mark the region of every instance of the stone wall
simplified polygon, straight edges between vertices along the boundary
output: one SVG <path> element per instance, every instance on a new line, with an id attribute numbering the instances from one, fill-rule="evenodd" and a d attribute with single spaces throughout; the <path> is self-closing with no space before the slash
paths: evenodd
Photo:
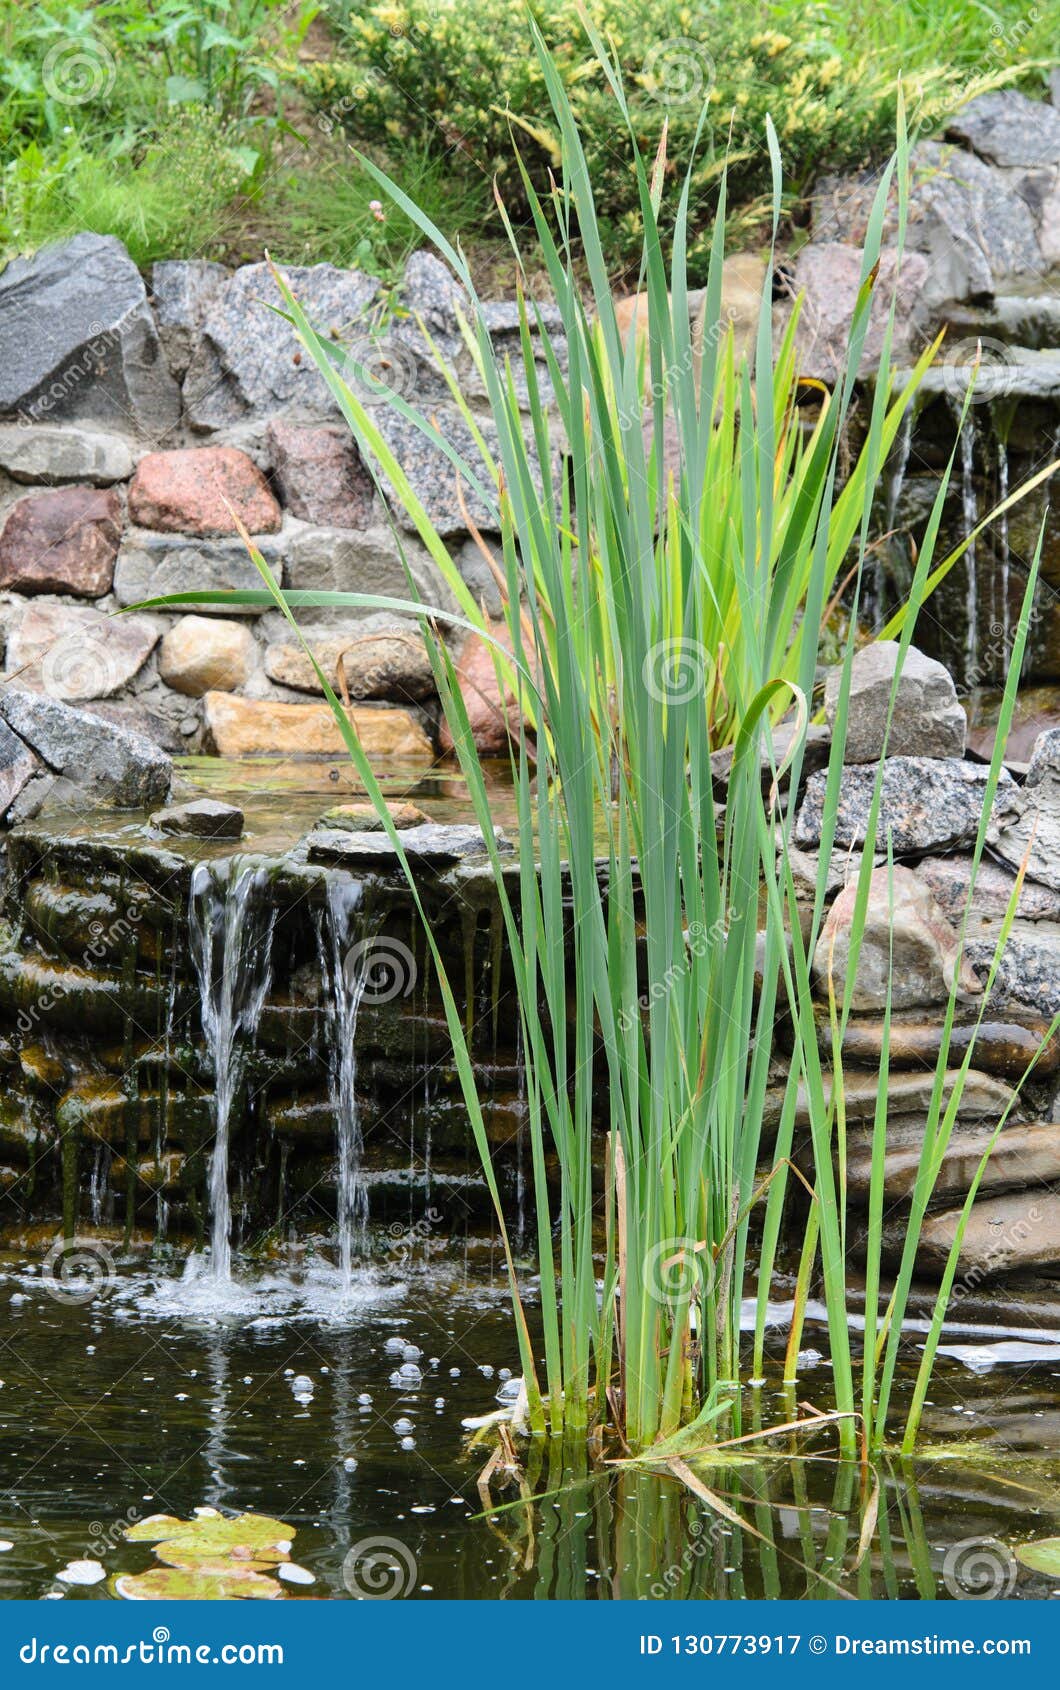
<path id="1" fill-rule="evenodd" d="M 110 619 L 115 610 L 167 592 L 261 587 L 237 528 L 242 523 L 285 587 L 408 596 L 407 565 L 425 602 L 451 610 L 452 596 L 408 521 L 377 489 L 322 378 L 273 307 L 283 302 L 268 266 L 256 263 L 234 272 L 200 261 L 158 263 L 144 281 L 117 240 L 86 233 L 10 265 L 0 278 L 0 600 L 7 680 L 138 727 L 168 749 L 228 753 L 342 750 L 315 675 L 279 613 L 206 609 Z M 459 487 L 453 465 L 358 376 L 362 369 L 431 411 L 448 442 L 470 448 L 470 432 L 448 397 L 420 322 L 460 374 L 464 391 L 482 409 L 483 385 L 463 347 L 456 312 L 460 293 L 445 267 L 423 251 L 412 256 L 394 298 L 369 276 L 324 265 L 288 272 L 291 284 L 314 324 L 327 335 L 346 377 L 375 402 L 374 415 L 480 603 L 497 610 L 495 582 L 468 530 L 465 509 L 487 535 L 498 526 L 489 488 Z M 315 652 L 337 687 L 340 668 L 369 750 L 414 759 L 430 756 L 438 719 L 433 676 L 415 623 L 386 615 L 322 609 L 305 613 Z M 489 306 L 497 356 L 516 355 L 516 378 L 525 393 L 514 306 Z"/>

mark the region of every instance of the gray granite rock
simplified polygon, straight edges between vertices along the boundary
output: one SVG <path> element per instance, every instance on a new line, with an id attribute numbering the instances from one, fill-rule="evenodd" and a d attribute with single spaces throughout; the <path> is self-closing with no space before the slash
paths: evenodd
<path id="1" fill-rule="evenodd" d="M 211 430 L 278 415 L 312 421 L 335 421 L 340 411 L 310 355 L 302 348 L 293 329 L 269 307 L 284 303 L 267 263 L 243 266 L 228 280 L 208 314 L 184 380 L 184 397 L 188 420 L 195 429 Z M 284 276 L 313 326 L 333 344 L 340 355 L 354 356 L 370 342 L 364 316 L 379 291 L 377 280 L 360 272 L 324 264 L 285 270 Z"/>
<path id="2" fill-rule="evenodd" d="M 930 888 L 937 901 L 952 922 L 960 922 L 967 905 L 971 883 L 972 858 L 970 854 L 925 859 L 918 865 L 917 874 Z M 1012 871 L 984 856 L 977 871 L 972 907 L 974 913 L 987 919 L 1000 920 L 1007 911 L 1016 878 Z M 1060 895 L 1025 878 L 1016 908 L 1017 916 L 1023 921 L 1041 921 L 1060 922 Z"/>
<path id="3" fill-rule="evenodd" d="M 998 797 L 988 835 L 988 842 L 995 853 L 1017 870 L 1025 863 L 1028 877 L 1055 892 L 1060 892 L 1060 728 L 1047 729 L 1036 740 L 1023 786 Z"/>
<path id="4" fill-rule="evenodd" d="M 875 846 L 884 851 L 889 831 L 897 856 L 942 851 L 973 842 L 977 834 L 989 769 L 953 758 L 892 757 L 883 764 L 880 812 Z M 872 764 L 845 766 L 840 784 L 835 841 L 839 846 L 864 844 L 876 772 Z M 823 771 L 810 776 L 795 826 L 795 841 L 801 848 L 820 845 L 827 776 Z M 998 791 L 1005 794 L 1015 786 L 1011 776 L 1002 769 Z"/>
<path id="5" fill-rule="evenodd" d="M 1033 100 L 1015 89 L 1005 88 L 980 94 L 965 105 L 946 123 L 947 138 L 960 142 L 988 163 L 1004 167 L 1034 167 L 1060 163 L 1060 113 L 1038 100 Z"/>
<path id="6" fill-rule="evenodd" d="M 1060 936 L 1046 932 L 1034 933 L 1020 931 L 1011 934 L 1001 957 L 990 998 L 991 1006 L 1020 1005 L 1050 1020 L 1060 1012 Z M 965 958 L 985 987 L 997 946 L 996 937 L 970 939 L 966 947 Z"/>
<path id="7" fill-rule="evenodd" d="M 0 721 L 0 813 L 6 814 L 24 789 L 41 767 L 39 759 L 19 737 L 4 722 Z"/>
<path id="8" fill-rule="evenodd" d="M 244 814 L 238 807 L 212 798 L 203 797 L 157 811 L 150 818 L 150 826 L 164 833 L 203 838 L 239 838 L 244 827 Z"/>
<path id="9" fill-rule="evenodd" d="M 888 755 L 937 758 L 964 757 L 968 723 L 951 676 L 944 666 L 910 646 L 902 669 L 887 743 Z M 874 641 L 857 653 L 852 662 L 844 757 L 846 763 L 874 763 L 882 753 L 888 708 L 900 650 L 898 641 Z M 825 700 L 828 725 L 834 732 L 842 679 L 842 668 L 831 668 L 826 679 Z"/>
<path id="10" fill-rule="evenodd" d="M 177 425 L 180 413 L 179 391 L 168 373 L 142 279 L 120 240 L 85 232 L 26 258 L 15 258 L 0 275 L 0 417 L 16 417 L 38 423 L 91 419 L 145 435 L 156 444 Z"/>
<path id="11" fill-rule="evenodd" d="M 30 424 L 0 426 L 0 467 L 17 482 L 46 485 L 72 481 L 104 486 L 128 479 L 133 471 L 133 454 L 127 441 L 118 435 L 82 428 Z"/>
<path id="12" fill-rule="evenodd" d="M 180 536 L 167 536 L 133 532 L 125 537 L 115 566 L 113 586 L 119 604 L 126 607 L 148 599 L 180 592 L 262 590 L 264 585 L 241 540 L 215 539 L 194 540 Z M 283 582 L 282 539 L 261 536 L 255 542 L 278 579 Z M 262 610 L 256 607 L 203 604 L 189 607 L 197 615 L 262 615 Z"/>
<path id="13" fill-rule="evenodd" d="M 910 158 L 912 179 L 907 250 L 922 252 L 931 264 L 923 293 L 923 305 L 929 308 L 951 301 L 988 299 L 1005 279 L 1039 277 L 1043 267 L 1033 213 L 1006 175 L 965 150 L 927 140 L 914 145 Z M 827 177 L 817 183 L 813 197 L 813 241 L 841 241 L 856 246 L 862 245 L 880 176 L 878 171 L 852 177 Z M 896 233 L 896 206 L 893 198 L 885 225 L 886 238 Z"/>
<path id="14" fill-rule="evenodd" d="M 467 532 L 468 522 L 461 508 L 460 491 L 468 514 L 478 528 L 498 532 L 501 526 L 496 493 L 471 430 L 454 405 L 439 405 L 432 410 L 431 419 L 446 442 L 459 456 L 466 467 L 461 470 L 415 424 L 391 406 L 380 404 L 374 418 L 386 443 L 399 462 L 413 490 L 439 534 L 446 538 Z M 488 449 L 496 462 L 499 452 L 496 428 L 486 421 L 480 425 Z M 391 501 L 395 517 L 402 527 L 415 533 L 415 524 L 395 497 Z"/>
<path id="15" fill-rule="evenodd" d="M 230 274 L 225 266 L 204 259 L 158 261 L 151 267 L 151 292 L 161 341 L 171 373 L 179 382 L 187 370 L 207 316 L 217 302 Z"/>
<path id="16" fill-rule="evenodd" d="M 168 794 L 172 771 L 171 759 L 152 742 L 127 728 L 102 724 L 98 717 L 46 696 L 10 687 L 0 689 L 0 717 L 49 769 L 82 794 L 89 803 L 136 809 L 160 802 Z"/>

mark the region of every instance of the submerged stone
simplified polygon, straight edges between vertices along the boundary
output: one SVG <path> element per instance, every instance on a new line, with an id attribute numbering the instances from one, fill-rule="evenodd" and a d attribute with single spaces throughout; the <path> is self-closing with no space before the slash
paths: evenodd
<path id="1" fill-rule="evenodd" d="M 318 826 L 322 829 L 345 829 L 361 832 L 377 832 L 383 830 L 383 822 L 373 805 L 364 803 L 351 803 L 330 807 L 321 817 Z M 407 829 L 428 822 L 429 818 L 419 807 L 411 803 L 396 803 L 389 806 L 390 818 L 396 829 Z"/>
<path id="2" fill-rule="evenodd" d="M 202 838 L 238 838 L 243 832 L 244 814 L 237 806 L 209 798 L 200 798 L 153 813 L 149 825 L 165 833 L 185 835 Z"/>

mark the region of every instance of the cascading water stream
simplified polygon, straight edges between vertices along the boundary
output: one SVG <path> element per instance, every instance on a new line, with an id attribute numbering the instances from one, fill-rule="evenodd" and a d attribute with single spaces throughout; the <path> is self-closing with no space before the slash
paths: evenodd
<path id="1" fill-rule="evenodd" d="M 331 1100 L 337 1123 L 338 1172 L 337 1212 L 340 1266 L 344 1293 L 351 1289 L 353 1255 L 363 1249 L 368 1212 L 367 1190 L 362 1169 L 363 1139 L 356 1089 L 356 1032 L 358 1015 L 371 970 L 371 952 L 378 923 L 365 914 L 362 882 L 337 877 L 328 879 L 325 911 L 318 931 L 321 966 L 325 987 L 325 1017 Z"/>
<path id="2" fill-rule="evenodd" d="M 210 1170 L 211 1266 L 215 1280 L 231 1278 L 231 1205 L 228 1191 L 230 1114 L 243 1078 L 247 1050 L 254 1038 L 271 979 L 271 955 L 275 910 L 266 896 L 269 876 L 266 866 L 238 858 L 223 862 L 198 864 L 192 875 L 189 918 L 191 952 L 200 992 L 202 1025 L 214 1078 L 214 1144 Z"/>
<path id="3" fill-rule="evenodd" d="M 960 429 L 959 445 L 960 449 L 963 538 L 972 533 L 978 521 L 978 511 L 974 478 L 975 425 L 971 411 L 961 423 L 962 402 L 952 395 L 949 402 Z M 968 545 L 964 555 L 967 582 L 966 599 L 966 681 L 973 685 L 977 684 L 979 663 L 978 642 L 978 612 L 976 546 L 973 539 Z"/>

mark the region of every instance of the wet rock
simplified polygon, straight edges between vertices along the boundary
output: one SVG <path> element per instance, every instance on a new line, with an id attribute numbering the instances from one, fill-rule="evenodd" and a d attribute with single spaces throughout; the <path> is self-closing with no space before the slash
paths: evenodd
<path id="1" fill-rule="evenodd" d="M 211 691 L 226 692 L 236 691 L 245 686 L 257 663 L 258 647 L 253 635 L 243 623 L 224 620 L 220 617 L 183 616 L 165 635 L 159 652 L 159 674 L 166 684 L 183 695 L 198 698 Z"/>
<path id="2" fill-rule="evenodd" d="M 957 935 L 929 891 L 912 871 L 899 865 L 872 870 L 855 981 L 851 988 L 848 982 L 851 930 L 858 893 L 857 882 L 847 885 L 837 896 L 825 921 L 812 963 L 819 990 L 827 993 L 829 981 L 840 1005 L 848 999 L 855 1014 L 885 1009 L 889 984 L 893 1009 L 947 1002 L 955 982 L 961 997 L 974 997 L 981 989 L 970 967 L 959 968 Z"/>
<path id="3" fill-rule="evenodd" d="M 456 682 L 464 703 L 474 744 L 481 755 L 502 755 L 508 750 L 509 735 L 517 737 L 519 730 L 519 716 L 514 693 L 509 689 L 502 695 L 494 659 L 494 646 L 477 635 L 468 635 L 455 666 Z M 506 626 L 495 622 L 490 629 L 491 636 L 505 651 L 511 652 L 511 641 Z M 439 744 L 444 753 L 453 752 L 454 745 L 448 721 L 443 720 L 439 732 Z"/>
<path id="4" fill-rule="evenodd" d="M 46 425 L 0 427 L 0 467 L 15 481 L 32 484 L 85 483 L 95 486 L 103 486 L 128 479 L 133 471 L 133 455 L 128 443 L 118 435 L 85 429 Z"/>
<path id="5" fill-rule="evenodd" d="M 403 698 L 415 701 L 433 696 L 436 683 L 422 635 L 413 624 L 384 616 L 369 618 L 352 629 L 309 641 L 311 651 L 332 688 L 341 694 L 343 681 L 351 698 Z M 307 652 L 299 645 L 285 643 L 269 646 L 265 659 L 265 671 L 275 682 L 300 690 L 322 694 L 323 688 Z"/>
<path id="6" fill-rule="evenodd" d="M 965 105 L 947 123 L 947 138 L 961 142 L 988 163 L 1004 167 L 1038 167 L 1060 163 L 1060 115 L 1053 108 L 1010 88 L 980 94 Z"/>
<path id="7" fill-rule="evenodd" d="M 983 1119 L 996 1123 L 1013 1103 L 1015 1092 L 1002 1080 L 972 1068 L 966 1074 L 957 1117 L 960 1121 Z M 888 1075 L 887 1098 L 889 1115 L 925 1118 L 930 1108 L 935 1076 L 933 1072 L 897 1072 Z M 849 1124 L 872 1122 L 875 1112 L 880 1076 L 852 1071 L 844 1074 L 844 1098 L 846 1117 Z M 785 1093 L 780 1086 L 767 1090 L 763 1114 L 763 1125 L 774 1129 L 779 1122 Z M 808 1128 L 811 1120 L 809 1095 L 804 1085 L 799 1085 L 795 1122 L 796 1128 Z M 954 1086 L 959 1078 L 959 1070 L 951 1069 L 946 1072 L 943 1089 L 943 1109 L 947 1106 Z M 831 1096 L 831 1076 L 825 1079 L 825 1099 Z"/>
<path id="8" fill-rule="evenodd" d="M 348 428 L 310 427 L 274 419 L 267 428 L 266 439 L 273 475 L 283 506 L 296 518 L 320 525 L 341 528 L 364 528 L 373 515 L 373 485 Z"/>
<path id="9" fill-rule="evenodd" d="M 978 1189 L 983 1193 L 1060 1180 L 1060 1125 L 1036 1122 L 1007 1124 L 999 1135 Z M 985 1125 L 976 1130 L 957 1126 L 951 1135 L 932 1194 L 933 1203 L 961 1197 L 971 1189 L 992 1136 L 992 1129 Z M 924 1122 L 887 1116 L 884 1194 L 891 1201 L 908 1200 L 912 1195 L 923 1149 Z M 872 1138 L 869 1132 L 858 1132 L 847 1139 L 847 1192 L 854 1201 L 868 1201 L 872 1164 Z"/>
<path id="10" fill-rule="evenodd" d="M 812 243 L 802 248 L 794 264 L 793 296 L 804 296 L 796 334 L 796 350 L 801 374 L 832 384 L 846 367 L 848 338 L 860 291 L 863 256 L 859 248 L 838 242 Z M 918 322 L 923 291 L 929 272 L 928 260 L 920 253 L 907 251 L 899 268 L 897 252 L 887 247 L 880 254 L 880 268 L 859 368 L 860 375 L 869 376 L 879 367 L 892 301 L 897 286 L 897 303 L 891 361 L 899 363 L 913 362 L 922 337 Z M 777 329 L 785 327 L 794 302 L 779 305 L 776 311 Z"/>
<path id="11" fill-rule="evenodd" d="M 999 1274 L 1055 1269 L 1060 1263 L 1060 1194 L 1036 1185 L 1030 1190 L 977 1200 L 972 1207 L 958 1262 L 958 1283 L 965 1284 L 970 1277 L 992 1277 Z M 938 1275 L 944 1270 L 961 1218 L 960 1208 L 926 1217 L 917 1254 L 918 1267 Z M 898 1229 L 891 1229 L 886 1237 L 894 1256 L 900 1252 L 900 1238 L 895 1235 Z"/>
<path id="12" fill-rule="evenodd" d="M 226 757 L 270 752 L 289 756 L 308 755 L 348 756 L 344 739 L 328 704 L 302 705 L 239 698 L 221 691 L 205 694 L 205 729 L 214 752 Z M 352 705 L 346 712 L 367 756 L 420 762 L 432 759 L 431 744 L 419 722 L 405 710 Z"/>
<path id="13" fill-rule="evenodd" d="M 141 459 L 129 489 L 128 499 L 130 520 L 147 529 L 209 536 L 237 534 L 237 519 L 251 534 L 276 532 L 282 523 L 280 509 L 261 472 L 244 452 L 232 447 L 209 447 L 150 453 Z"/>
<path id="14" fill-rule="evenodd" d="M 224 802 L 205 797 L 196 799 L 155 812 L 150 819 L 150 825 L 162 832 L 202 838 L 239 838 L 244 829 L 244 813 L 237 807 Z"/>
<path id="15" fill-rule="evenodd" d="M 967 906 L 971 883 L 972 855 L 967 854 L 925 859 L 917 868 L 917 876 L 929 886 L 937 901 L 951 921 L 959 923 Z M 975 915 L 1000 920 L 1006 913 L 1016 881 L 1015 873 L 984 856 L 977 871 L 972 906 Z M 1016 907 L 1016 914 L 1021 921 L 1031 920 L 1060 921 L 1060 895 L 1025 878 Z"/>
<path id="16" fill-rule="evenodd" d="M 1017 870 L 1025 862 L 1027 876 L 1053 891 L 1060 892 L 1060 727 L 1044 731 L 1036 740 L 1023 786 L 1007 792 L 996 803 L 987 838 L 993 851 Z"/>
<path id="17" fill-rule="evenodd" d="M 151 266 L 151 292 L 159 335 L 171 374 L 179 381 L 186 372 L 207 316 L 217 302 L 230 274 L 222 264 L 193 259 L 160 261 Z"/>
<path id="18" fill-rule="evenodd" d="M 360 832 L 374 832 L 383 830 L 383 823 L 373 805 L 362 803 L 351 803 L 330 807 L 321 817 L 317 827 L 331 830 L 342 829 Z M 388 806 L 391 821 L 396 829 L 408 829 L 428 822 L 429 818 L 419 807 L 411 803 L 395 803 Z"/>
<path id="19" fill-rule="evenodd" d="M 262 591 L 264 584 L 242 541 L 218 539 L 193 542 L 186 539 L 140 533 L 128 537 L 119 554 L 114 573 L 114 591 L 120 605 L 131 606 L 145 600 L 181 592 L 201 592 Z M 262 616 L 265 607 L 221 604 L 196 606 L 197 616 Z M 284 565 L 279 543 L 263 536 L 255 542 L 277 580 L 284 583 Z"/>
<path id="20" fill-rule="evenodd" d="M 1025 1020 L 985 1020 L 977 1032 L 974 1024 L 954 1025 L 948 1047 L 948 1061 L 956 1064 L 962 1060 L 971 1046 L 976 1069 L 1010 1080 L 1020 1080 L 1035 1060 L 1035 1078 L 1047 1078 L 1060 1068 L 1060 1038 L 1047 1039 L 1049 1023 L 1029 1017 Z M 890 1021 L 889 1068 L 935 1068 L 941 1047 L 943 1030 L 940 1019 L 928 1020 L 900 1013 Z M 878 1071 L 882 1057 L 883 1018 L 849 1018 L 842 1041 L 843 1064 L 858 1065 Z M 821 1009 L 818 1030 L 819 1047 L 823 1056 L 831 1056 L 832 1036 L 825 1009 Z"/>
<path id="21" fill-rule="evenodd" d="M 424 823 L 418 826 L 399 830 L 400 843 L 410 861 L 439 864 L 486 856 L 488 849 L 482 830 L 474 826 Z M 309 836 L 309 860 L 313 862 L 336 862 L 354 865 L 399 865 L 398 852 L 388 835 L 380 831 L 338 830 L 318 830 Z M 497 848 L 503 853 L 511 853 L 514 848 L 499 829 L 494 829 Z"/>
<path id="22" fill-rule="evenodd" d="M 954 758 L 942 759 L 898 756 L 888 758 L 883 766 L 877 845 L 883 851 L 890 831 L 895 855 L 941 851 L 974 842 L 978 830 L 989 770 Z M 835 840 L 837 845 L 864 844 L 876 772 L 872 765 L 855 765 L 844 768 L 839 794 Z M 823 771 L 810 776 L 795 827 L 795 842 L 802 848 L 820 845 L 827 776 Z M 1011 776 L 1003 769 L 997 792 L 1005 794 L 1015 786 Z"/>
<path id="23" fill-rule="evenodd" d="M 142 669 L 159 639 L 159 629 L 149 618 L 140 616 L 110 617 L 88 607 L 49 601 L 34 601 L 27 608 L 8 643 L 6 666 L 9 674 L 17 676 L 20 685 L 70 703 L 111 697 L 128 685 Z"/>
<path id="24" fill-rule="evenodd" d="M 18 738 L 4 722 L 0 722 L 0 813 L 6 814 L 27 784 L 40 769 L 40 761 L 22 740 Z"/>
<path id="25" fill-rule="evenodd" d="M 910 646 L 902 668 L 887 745 L 888 755 L 939 758 L 964 756 L 967 728 L 966 714 L 957 699 L 954 681 L 944 666 Z M 874 641 L 856 654 L 852 662 L 844 761 L 852 764 L 876 762 L 882 753 L 887 714 L 901 647 L 894 641 Z M 829 726 L 834 733 L 843 673 L 839 667 L 830 670 L 826 679 L 826 713 Z"/>
<path id="26" fill-rule="evenodd" d="M 67 241 L 41 249 L 31 258 L 14 258 L 0 276 L 0 416 L 45 423 L 88 418 L 157 440 L 179 424 L 180 392 L 168 374 L 142 279 L 121 243 L 113 237 L 84 232 Z"/>
<path id="27" fill-rule="evenodd" d="M 99 718 L 49 697 L 13 687 L 0 688 L 0 717 L 51 771 L 85 793 L 96 804 L 108 803 L 119 808 L 144 808 L 162 801 L 168 794 L 172 770 L 171 759 L 148 739 L 127 729 L 111 725 L 102 731 Z"/>
<path id="28" fill-rule="evenodd" d="M 0 586 L 24 593 L 67 592 L 79 597 L 97 598 L 110 591 L 122 528 L 122 503 L 114 491 L 74 486 L 28 495 L 17 502 L 9 512 L 0 539 Z"/>
<path id="29" fill-rule="evenodd" d="M 989 298 L 1006 278 L 1036 276 L 1043 270 L 1033 214 L 1008 177 L 969 152 L 928 140 L 910 149 L 911 182 L 907 250 L 923 253 L 930 263 L 922 291 L 922 305 L 930 309 L 949 301 Z M 813 241 L 838 240 L 858 247 L 863 244 L 880 175 L 875 170 L 860 177 L 824 178 L 816 184 L 813 199 Z M 892 195 L 884 233 L 888 239 L 896 230 L 896 194 Z"/>
<path id="30" fill-rule="evenodd" d="M 232 275 L 209 312 L 185 378 L 184 397 L 189 421 L 194 428 L 211 430 L 253 419 L 264 420 L 278 415 L 309 420 L 338 421 L 338 407 L 310 357 L 299 344 L 294 331 L 270 307 L 283 307 L 283 299 L 266 263 L 243 266 Z M 377 280 L 360 272 L 323 264 L 308 268 L 293 267 L 284 271 L 285 278 L 313 325 L 347 351 L 363 357 L 366 334 L 361 322 L 379 290 Z"/>

